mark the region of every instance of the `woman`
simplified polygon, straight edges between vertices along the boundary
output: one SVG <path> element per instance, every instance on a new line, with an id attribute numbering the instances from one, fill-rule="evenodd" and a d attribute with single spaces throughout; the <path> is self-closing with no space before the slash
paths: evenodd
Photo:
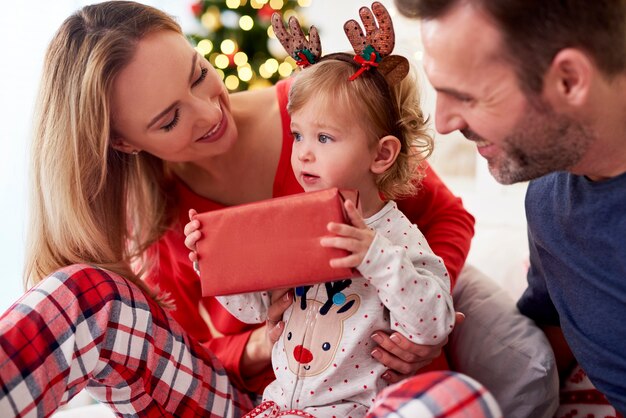
<path id="1" fill-rule="evenodd" d="M 239 323 L 212 299 L 201 300 L 198 281 L 188 261 L 182 229 L 189 207 L 208 210 L 301 191 L 289 169 L 291 139 L 286 111 L 286 82 L 269 89 L 229 95 L 209 63 L 194 51 L 171 18 L 157 10 L 133 2 L 117 1 L 88 6 L 66 20 L 53 40 L 46 55 L 32 153 L 32 208 L 26 274 L 28 284 L 40 283 L 6 313 L 0 322 L 1 359 L 10 358 L 12 367 L 2 367 L 3 380 L 15 411 L 36 410 L 48 414 L 86 385 L 95 396 L 121 413 L 138 414 L 167 413 L 182 416 L 209 410 L 217 415 L 238 416 L 252 405 L 231 383 L 248 392 L 259 392 L 274 377 L 269 369 L 271 344 L 281 333 L 283 324 L 255 328 Z M 430 169 L 418 196 L 399 203 L 401 208 L 419 226 L 433 248 L 444 260 L 453 282 L 467 256 L 474 221 Z M 390 369 L 385 377 L 392 383 L 431 362 L 442 347 L 416 346 L 397 335 L 388 336 L 378 332 L 372 337 L 379 346 L 371 354 Z M 291 301 L 288 294 L 276 295 L 267 320 L 280 317 Z M 23 381 L 30 380 L 28 395 L 23 397 Z M 220 358 L 218 363 L 203 345 Z M 171 309 L 168 313 L 153 300 Z"/>

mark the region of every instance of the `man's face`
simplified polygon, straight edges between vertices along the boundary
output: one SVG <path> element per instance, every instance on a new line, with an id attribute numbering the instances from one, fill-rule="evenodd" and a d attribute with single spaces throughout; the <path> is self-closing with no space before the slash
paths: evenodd
<path id="1" fill-rule="evenodd" d="M 511 63 L 505 59 L 503 43 L 499 32 L 490 19 L 481 11 L 463 1 L 441 18 L 422 21 L 422 39 L 425 51 L 424 66 L 427 76 L 437 92 L 436 129 L 443 134 L 458 130 L 468 139 L 476 143 L 478 152 L 488 161 L 490 172 L 497 181 L 506 184 L 529 180 L 554 171 L 566 170 L 578 163 L 591 144 L 592 136 L 577 122 L 554 111 L 551 106 L 538 95 L 531 100 L 520 89 L 517 76 Z"/>

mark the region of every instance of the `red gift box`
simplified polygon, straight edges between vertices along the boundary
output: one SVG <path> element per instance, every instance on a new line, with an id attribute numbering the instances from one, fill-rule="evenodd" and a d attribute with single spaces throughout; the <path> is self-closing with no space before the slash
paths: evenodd
<path id="1" fill-rule="evenodd" d="M 197 216 L 201 223 L 202 238 L 197 242 L 202 292 L 203 296 L 216 296 L 299 286 L 347 278 L 355 275 L 351 268 L 330 268 L 329 260 L 349 255 L 345 250 L 321 247 L 320 238 L 330 235 L 326 227 L 329 222 L 349 223 L 343 204 L 347 198 L 358 204 L 357 191 L 333 189 L 304 193 L 266 200 L 199 214 Z"/>

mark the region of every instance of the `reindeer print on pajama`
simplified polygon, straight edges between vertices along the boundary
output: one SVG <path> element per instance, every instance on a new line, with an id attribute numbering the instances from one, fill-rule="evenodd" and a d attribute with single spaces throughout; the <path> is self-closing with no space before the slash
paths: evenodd
<path id="1" fill-rule="evenodd" d="M 398 331 L 416 343 L 434 345 L 445 339 L 453 327 L 454 316 L 448 275 L 441 259 L 432 252 L 421 232 L 398 209 L 394 201 L 390 201 L 375 215 L 365 220 L 368 226 L 376 231 L 375 238 L 358 270 L 362 277 L 348 279 L 296 288 L 294 302 L 286 312 L 284 319 L 286 326 L 281 337 L 273 348 L 272 363 L 277 379 L 267 387 L 263 395 L 264 406 L 270 411 L 301 411 L 317 417 L 361 417 L 365 415 L 377 393 L 388 384 L 380 377 L 386 369 L 370 355 L 374 347 L 370 336 L 377 330 Z M 267 291 L 217 298 L 231 313 L 244 322 L 259 323 L 265 320 L 269 303 Z"/>

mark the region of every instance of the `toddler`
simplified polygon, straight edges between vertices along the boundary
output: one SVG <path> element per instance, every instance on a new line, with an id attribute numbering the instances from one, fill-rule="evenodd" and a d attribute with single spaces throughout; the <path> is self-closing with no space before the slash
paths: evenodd
<path id="1" fill-rule="evenodd" d="M 375 3 L 372 8 L 381 26 L 373 30 L 366 20 L 373 17 L 367 8 L 360 13 L 368 33 L 363 35 L 355 21 L 347 22 L 345 28 L 357 55 L 341 53 L 319 57 L 321 49 L 314 27 L 307 41 L 302 34 L 288 34 L 279 16 L 273 18 L 275 32 L 285 47 L 305 68 L 296 75 L 290 90 L 288 108 L 294 140 L 291 158 L 292 169 L 299 183 L 306 192 L 334 187 L 358 190 L 360 214 L 354 201 L 345 201 L 345 208 L 351 224 L 329 223 L 329 236 L 321 238 L 321 246 L 347 249 L 349 256 L 331 260 L 331 266 L 355 268 L 361 277 L 295 288 L 294 304 L 284 313 L 285 330 L 273 349 L 272 363 L 277 379 L 265 389 L 262 403 L 247 416 L 278 416 L 361 417 L 367 413 L 377 393 L 388 384 L 380 377 L 386 368 L 371 357 L 370 335 L 377 330 L 398 331 L 417 344 L 434 345 L 445 339 L 453 327 L 454 315 L 448 275 L 441 259 L 431 251 L 422 233 L 401 213 L 392 199 L 414 193 L 419 181 L 419 163 L 432 152 L 432 138 L 427 134 L 415 80 L 408 75 L 408 62 L 402 57 L 390 55 L 393 48 L 393 31 L 389 17 L 382 5 Z M 270 301 L 267 292 L 218 297 L 225 308 L 244 323 L 265 322 Z M 186 226 L 186 245 L 194 252 L 197 239 L 198 220 Z M 292 31 L 300 25 L 290 20 Z"/>

